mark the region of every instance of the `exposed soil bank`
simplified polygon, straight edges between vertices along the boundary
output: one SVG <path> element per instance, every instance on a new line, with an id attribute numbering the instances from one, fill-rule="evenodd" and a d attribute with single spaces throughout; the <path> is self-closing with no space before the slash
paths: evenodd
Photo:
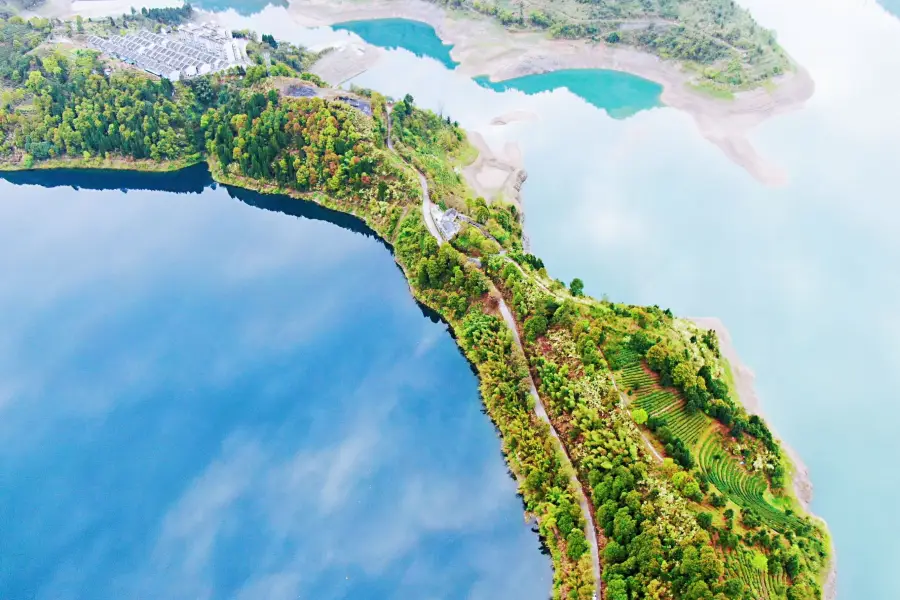
<path id="1" fill-rule="evenodd" d="M 496 81 L 561 69 L 595 68 L 624 71 L 656 82 L 663 86 L 662 100 L 666 105 L 686 112 L 693 117 L 703 135 L 758 180 L 769 185 L 782 185 L 788 180 L 785 172 L 761 156 L 749 142 L 748 135 L 754 127 L 772 116 L 800 108 L 814 93 L 814 84 L 808 73 L 801 68 L 780 78 L 772 91 L 761 88 L 737 94 L 733 100 L 716 99 L 688 86 L 691 76 L 676 64 L 636 50 L 583 41 L 553 40 L 540 32 L 513 33 L 487 18 L 471 13 L 448 12 L 440 7 L 422 0 L 291 0 L 289 11 L 302 24 L 307 26 L 328 25 L 343 21 L 388 18 L 404 18 L 429 23 L 443 41 L 454 45 L 450 56 L 460 64 L 459 71 L 470 76 L 485 75 Z"/>
<path id="2" fill-rule="evenodd" d="M 476 132 L 467 131 L 469 141 L 478 151 L 478 156 L 473 162 L 462 169 L 462 173 L 470 187 L 480 196 L 484 198 L 489 202 L 499 197 L 508 202 L 513 202 L 521 212 L 520 191 L 527 175 L 522 166 L 521 151 L 515 143 L 507 143 L 502 156 L 494 153 L 480 134 Z"/>
<path id="3" fill-rule="evenodd" d="M 749 413 L 765 417 L 760 400 L 754 385 L 755 375 L 751 369 L 740 360 L 729 332 L 720 319 L 713 317 L 687 317 L 691 321 L 703 329 L 714 329 L 719 339 L 720 350 L 730 364 L 739 399 Z M 770 421 L 766 419 L 767 424 L 792 463 L 793 471 L 792 482 L 795 494 L 806 512 L 824 523 L 824 519 L 811 513 L 810 505 L 813 498 L 814 488 L 807 468 L 800 456 L 777 432 L 772 426 Z M 837 575 L 835 550 L 832 542 L 830 567 L 823 590 L 824 600 L 834 600 L 837 595 Z"/>

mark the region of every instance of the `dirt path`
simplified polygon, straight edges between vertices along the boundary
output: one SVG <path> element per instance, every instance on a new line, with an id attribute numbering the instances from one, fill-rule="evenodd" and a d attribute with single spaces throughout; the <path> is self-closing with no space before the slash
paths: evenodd
<path id="1" fill-rule="evenodd" d="M 595 598 L 602 599 L 601 572 L 599 557 L 599 549 L 593 513 L 586 497 L 586 492 L 575 474 L 575 470 L 567 451 L 552 423 L 537 391 L 534 381 L 529 371 L 529 380 L 530 392 L 535 401 L 535 412 L 540 420 L 548 424 L 552 435 L 556 441 L 567 466 L 571 469 L 572 475 L 569 481 L 581 492 L 578 499 L 585 521 L 584 533 L 590 545 L 595 585 Z M 499 300 L 499 308 L 505 322 L 512 332 L 516 344 L 524 355 L 524 349 L 522 345 L 515 320 L 502 296 Z"/>
<path id="2" fill-rule="evenodd" d="M 584 532 L 590 547 L 595 586 L 595 600 L 602 600 L 601 573 L 597 535 L 591 508 L 587 500 L 586 493 L 576 475 L 574 467 L 564 445 L 554 427 L 538 393 L 533 378 L 528 374 L 530 391 L 535 401 L 535 412 L 539 419 L 549 425 L 551 433 L 557 444 L 566 465 L 572 472 L 570 480 L 575 488 L 581 491 L 578 498 L 585 522 Z M 410 165 L 414 169 L 419 179 L 422 190 L 422 214 L 429 232 L 441 246 L 444 242 L 431 216 L 431 204 L 427 181 L 423 174 Z M 504 320 L 511 331 L 517 346 L 525 357 L 525 352 L 520 339 L 514 317 L 502 297 L 499 300 L 499 308 Z M 391 134 L 392 127 L 390 113 L 392 107 L 388 104 L 387 109 L 388 149 L 404 160 L 394 149 Z M 474 224 L 480 228 L 480 224 Z"/>
<path id="3" fill-rule="evenodd" d="M 431 213 L 432 202 L 430 200 L 430 195 L 426 177 L 414 167 L 405 161 L 394 149 L 392 138 L 392 123 L 391 116 L 392 104 L 386 104 L 387 138 L 386 144 L 389 150 L 414 170 L 419 180 L 422 191 L 422 201 L 421 208 L 424 221 L 429 232 L 437 241 L 440 246 L 444 241 L 436 225 L 433 220 Z"/>

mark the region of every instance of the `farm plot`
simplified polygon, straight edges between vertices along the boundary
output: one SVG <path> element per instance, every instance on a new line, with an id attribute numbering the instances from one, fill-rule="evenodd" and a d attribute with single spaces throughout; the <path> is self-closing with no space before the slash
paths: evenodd
<path id="1" fill-rule="evenodd" d="M 710 426 L 711 420 L 704 414 L 698 411 L 692 413 L 687 410 L 684 402 L 675 391 L 659 388 L 654 376 L 646 371 L 640 364 L 630 366 L 623 371 L 622 379 L 627 386 L 632 382 L 650 382 L 640 387 L 633 404 L 647 412 L 648 416 L 665 419 L 666 425 L 688 448 L 692 448 L 699 440 L 703 433 Z"/>
<path id="2" fill-rule="evenodd" d="M 710 419 L 703 413 L 699 411 L 691 413 L 686 409 L 684 403 L 680 405 L 665 415 L 668 426 L 675 436 L 679 438 L 689 448 L 693 448 L 699 440 L 704 431 L 710 426 Z"/>
<path id="3" fill-rule="evenodd" d="M 729 552 L 724 555 L 726 566 L 727 577 L 733 577 L 741 579 L 750 589 L 752 598 L 757 599 L 780 600 L 784 599 L 784 593 L 790 582 L 788 578 L 784 573 L 777 575 L 769 573 L 767 567 L 760 568 L 759 564 L 754 564 L 754 559 L 758 560 L 763 555 L 757 552 L 750 552 L 742 550 Z"/>
<path id="4" fill-rule="evenodd" d="M 622 370 L 620 381 L 624 384 L 623 387 L 628 390 L 647 390 L 656 386 L 656 382 L 652 375 L 647 372 L 643 367 L 640 362 L 629 365 Z"/>
<path id="5" fill-rule="evenodd" d="M 732 456 L 723 449 L 717 433 L 703 439 L 698 453 L 699 465 L 711 482 L 724 494 L 741 507 L 752 509 L 766 525 L 779 531 L 784 531 L 790 527 L 801 522 L 797 517 L 786 514 L 766 501 L 767 481 L 760 475 L 752 475 Z"/>

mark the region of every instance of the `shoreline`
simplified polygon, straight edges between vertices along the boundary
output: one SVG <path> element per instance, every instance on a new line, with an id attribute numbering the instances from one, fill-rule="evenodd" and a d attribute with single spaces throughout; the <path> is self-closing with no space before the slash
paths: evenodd
<path id="1" fill-rule="evenodd" d="M 521 151 L 515 142 L 507 142 L 501 154 L 494 152 L 481 134 L 476 131 L 466 130 L 468 141 L 478 152 L 476 158 L 469 164 L 461 168 L 461 172 L 469 187 L 489 203 L 497 199 L 501 199 L 514 204 L 519 212 L 523 212 L 521 200 L 521 188 L 528 175 L 523 166 Z"/>
<path id="2" fill-rule="evenodd" d="M 814 494 L 814 488 L 808 468 L 797 451 L 786 442 L 785 438 L 778 433 L 764 413 L 761 400 L 755 389 L 755 374 L 739 357 L 729 331 L 719 317 L 685 317 L 686 320 L 703 329 L 713 329 L 718 336 L 721 353 L 730 365 L 739 401 L 749 413 L 763 418 L 777 440 L 791 464 L 791 476 L 794 495 L 806 513 L 823 524 L 828 529 L 826 520 L 813 512 L 810 507 Z M 831 559 L 829 569 L 823 584 L 823 600 L 835 600 L 837 596 L 837 558 L 833 540 L 831 540 Z"/>
<path id="3" fill-rule="evenodd" d="M 773 117 L 801 109 L 815 92 L 815 84 L 807 71 L 798 65 L 794 72 L 779 77 L 772 92 L 762 87 L 738 93 L 730 100 L 718 99 L 689 87 L 691 75 L 675 63 L 635 49 L 577 40 L 550 39 L 544 32 L 512 32 L 485 16 L 474 13 L 447 10 L 425 0 L 290 0 L 286 11 L 295 22 L 304 27 L 330 26 L 338 22 L 400 18 L 422 22 L 431 26 L 442 41 L 453 46 L 449 54 L 459 65 L 456 70 L 469 77 L 486 76 L 493 82 L 564 69 L 601 69 L 625 72 L 660 84 L 663 89 L 660 98 L 663 105 L 690 114 L 702 136 L 717 147 L 733 162 L 762 184 L 769 186 L 784 186 L 789 180 L 787 172 L 758 152 L 749 139 L 754 128 Z M 126 13 L 132 6 L 163 7 L 181 6 L 181 0 L 49 0 L 35 11 L 22 11 L 24 16 L 68 18 L 78 15 L 95 18 Z M 367 52 L 365 63 L 372 63 L 378 56 Z M 351 67 L 355 57 L 348 56 L 344 68 Z M 361 47 L 374 48 L 365 42 Z"/>
<path id="4" fill-rule="evenodd" d="M 583 40 L 554 40 L 539 32 L 512 32 L 484 16 L 447 10 L 423 0 L 291 0 L 287 11 L 299 24 L 310 27 L 327 26 L 346 21 L 403 18 L 423 22 L 431 26 L 444 43 L 453 45 L 450 53 L 460 72 L 470 77 L 486 75 L 492 82 L 563 69 L 604 69 L 626 72 L 663 85 L 661 100 L 665 105 L 690 115 L 704 137 L 761 183 L 772 186 L 785 185 L 788 180 L 786 172 L 757 152 L 748 138 L 752 130 L 771 117 L 800 109 L 814 93 L 815 85 L 807 71 L 801 67 L 779 78 L 773 91 L 762 88 L 736 93 L 733 100 L 717 99 L 689 87 L 690 75 L 677 64 L 631 48 L 614 48 L 601 43 L 590 43 Z"/>

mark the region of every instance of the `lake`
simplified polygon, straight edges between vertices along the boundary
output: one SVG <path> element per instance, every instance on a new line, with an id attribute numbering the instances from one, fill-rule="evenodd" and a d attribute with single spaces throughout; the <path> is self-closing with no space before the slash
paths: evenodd
<path id="1" fill-rule="evenodd" d="M 0 178 L 0 277 L 2 416 L 0 420 L 0 597 L 9 599 L 234 598 L 498 598 L 543 600 L 549 596 L 552 575 L 502 458 L 499 440 L 480 403 L 477 381 L 444 325 L 415 303 L 387 248 L 358 220 L 299 201 L 213 186 L 204 166 L 173 174 L 54 172 L 8 174 Z"/>
<path id="2" fill-rule="evenodd" d="M 774 118 L 753 132 L 752 141 L 764 155 L 785 168 L 791 181 L 781 189 L 762 186 L 700 136 L 690 117 L 667 108 L 643 110 L 619 119 L 561 86 L 535 93 L 490 90 L 437 62 L 401 49 L 385 51 L 379 62 L 352 82 L 398 97 L 410 92 L 418 103 L 451 116 L 466 127 L 481 132 L 496 149 L 511 141 L 521 148 L 529 175 L 523 198 L 533 253 L 542 257 L 552 275 L 565 280 L 581 276 L 588 293 L 626 302 L 658 304 L 682 315 L 719 316 L 730 329 L 740 356 L 756 373 L 756 386 L 771 424 L 805 459 L 817 490 L 812 509 L 827 519 L 837 548 L 840 599 L 894 600 L 900 596 L 900 581 L 892 572 L 900 560 L 900 521 L 894 505 L 900 493 L 900 440 L 892 426 L 900 416 L 900 321 L 895 308 L 900 305 L 900 235 L 900 205 L 896 204 L 900 130 L 900 20 L 874 2 L 745 0 L 745 4 L 763 25 L 777 29 L 779 40 L 816 80 L 816 94 L 803 110 Z M 234 18 L 235 25 L 260 27 L 288 39 L 312 44 L 339 35 L 327 29 L 303 30 L 290 23 L 278 9 L 269 9 L 251 18 Z M 493 127 L 490 119 L 518 109 L 539 114 L 538 121 Z"/>
<path id="3" fill-rule="evenodd" d="M 424 23 L 402 19 L 378 19 L 365 21 L 353 21 L 335 24 L 332 29 L 347 31 L 355 34 L 365 41 L 373 45 L 391 49 L 403 49 L 410 52 L 418 57 L 426 57 L 434 59 L 449 69 L 453 69 L 458 65 L 450 56 L 451 46 L 443 43 L 437 36 L 433 28 Z"/>

